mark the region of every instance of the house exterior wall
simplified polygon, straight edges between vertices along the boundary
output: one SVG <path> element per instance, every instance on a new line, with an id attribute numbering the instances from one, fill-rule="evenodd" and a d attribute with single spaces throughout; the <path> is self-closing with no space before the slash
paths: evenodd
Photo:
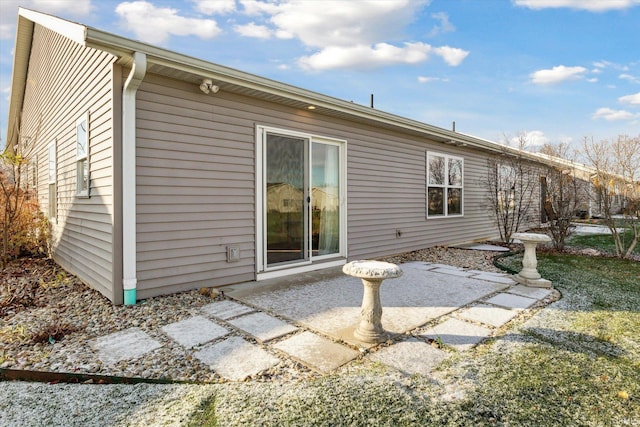
<path id="1" fill-rule="evenodd" d="M 204 95 L 197 86 L 148 74 L 137 92 L 137 244 L 138 298 L 206 286 L 213 286 L 255 279 L 255 121 L 257 117 L 243 112 L 244 107 L 230 99 L 228 94 Z M 240 262 L 226 263 L 226 246 L 239 247 L 241 256 Z"/>
<path id="2" fill-rule="evenodd" d="M 54 260 L 89 285 L 113 300 L 113 226 L 114 222 L 113 199 L 113 156 L 114 56 L 97 50 L 83 47 L 58 34 L 35 24 L 21 120 L 21 136 L 31 138 L 35 146 L 32 159 L 37 162 L 37 191 L 39 204 L 45 216 L 49 211 L 48 146 L 54 142 L 56 147 L 56 216 L 50 219 L 52 228 L 52 251 Z M 88 112 L 89 118 L 89 138 L 90 198 L 76 197 L 76 121 Z"/>
<path id="3" fill-rule="evenodd" d="M 196 85 L 148 74 L 137 93 L 137 190 L 138 298 L 207 286 L 216 286 L 256 279 L 256 126 L 261 125 L 308 133 L 347 141 L 347 159 L 348 259 L 371 258 L 438 245 L 494 238 L 498 234 L 486 205 L 487 154 L 470 148 L 447 145 L 405 132 L 384 129 L 221 91 L 214 95 L 204 95 Z M 460 217 L 426 218 L 426 154 L 427 150 L 464 158 L 464 215 Z M 226 246 L 240 247 L 240 262 L 226 262 Z M 532 222 L 539 225 L 539 213 L 533 213 Z"/>

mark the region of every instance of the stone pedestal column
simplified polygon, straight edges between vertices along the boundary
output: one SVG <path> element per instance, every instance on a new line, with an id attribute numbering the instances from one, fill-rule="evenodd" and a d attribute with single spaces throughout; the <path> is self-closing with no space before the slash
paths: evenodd
<path id="1" fill-rule="evenodd" d="M 364 287 L 363 299 L 361 309 L 361 320 L 358 326 L 354 332 L 354 337 L 359 340 L 369 343 L 383 341 L 387 338 L 381 323 L 382 307 L 380 300 L 380 287 L 383 280 L 361 279 Z"/>
<path id="2" fill-rule="evenodd" d="M 523 270 L 514 276 L 514 278 L 518 282 L 528 286 L 551 288 L 551 283 L 549 280 L 543 279 L 537 269 L 536 247 L 538 243 L 543 243 L 550 242 L 551 238 L 548 236 L 543 234 L 529 233 L 513 233 L 512 238 L 522 241 L 525 249 L 522 264 L 523 262 Z"/>
<path id="3" fill-rule="evenodd" d="M 384 279 L 400 277 L 402 274 L 402 270 L 394 264 L 377 261 L 353 261 L 343 267 L 343 273 L 362 279 L 364 289 L 361 310 L 361 320 L 354 332 L 354 337 L 359 340 L 368 343 L 376 343 L 385 341 L 390 335 L 384 331 L 381 323 L 382 309 L 380 298 L 380 287 Z"/>
<path id="4" fill-rule="evenodd" d="M 535 280 L 541 278 L 541 276 L 537 270 L 537 261 L 536 252 L 537 242 L 533 241 L 522 241 L 525 249 L 523 258 L 522 262 L 523 268 L 519 274 L 523 277 L 529 279 Z"/>

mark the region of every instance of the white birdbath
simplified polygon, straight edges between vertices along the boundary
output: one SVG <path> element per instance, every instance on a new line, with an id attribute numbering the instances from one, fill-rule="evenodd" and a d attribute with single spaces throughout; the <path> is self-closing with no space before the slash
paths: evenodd
<path id="1" fill-rule="evenodd" d="M 343 272 L 348 275 L 362 279 L 364 290 L 361 311 L 361 320 L 354 332 L 354 337 L 359 340 L 368 343 L 376 343 L 385 341 L 390 335 L 384 331 L 381 323 L 382 307 L 380 300 L 380 287 L 384 279 L 395 278 L 402 276 L 402 271 L 397 265 L 385 262 L 377 261 L 361 261 L 349 262 L 343 266 Z"/>
<path id="2" fill-rule="evenodd" d="M 528 286 L 536 287 L 551 288 L 551 281 L 542 278 L 537 269 L 536 246 L 540 243 L 546 243 L 551 241 L 551 239 L 548 235 L 533 233 L 515 233 L 511 235 L 511 238 L 521 240 L 525 249 L 522 264 L 523 262 L 523 268 L 520 273 L 516 274 L 513 278 L 518 282 Z"/>

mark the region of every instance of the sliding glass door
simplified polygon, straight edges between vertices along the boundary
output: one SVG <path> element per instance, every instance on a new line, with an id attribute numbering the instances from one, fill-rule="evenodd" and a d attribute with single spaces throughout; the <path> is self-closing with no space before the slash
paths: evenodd
<path id="1" fill-rule="evenodd" d="M 311 190 L 312 246 L 312 254 L 316 256 L 334 254 L 338 253 L 340 248 L 340 185 L 339 146 L 314 142 L 312 146 L 312 186 Z"/>
<path id="2" fill-rule="evenodd" d="M 266 161 L 266 186 L 265 190 L 266 198 L 266 260 L 268 265 L 293 262 L 308 259 L 308 215 L 307 200 L 309 196 L 307 191 L 308 183 L 307 165 L 308 151 L 308 141 L 304 139 L 274 134 L 267 134 L 265 151 Z"/>
<path id="3" fill-rule="evenodd" d="M 261 187 L 262 225 L 259 238 L 262 242 L 261 266 L 260 271 L 307 263 L 337 256 L 344 252 L 344 216 L 342 202 L 344 191 L 343 142 L 322 139 L 284 132 L 262 130 L 259 152 L 262 156 Z"/>

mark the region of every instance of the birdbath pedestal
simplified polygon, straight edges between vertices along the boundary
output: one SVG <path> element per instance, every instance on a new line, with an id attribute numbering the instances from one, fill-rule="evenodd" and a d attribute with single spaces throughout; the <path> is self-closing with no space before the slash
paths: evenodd
<path id="1" fill-rule="evenodd" d="M 361 279 L 364 287 L 363 299 L 361 309 L 361 320 L 354 332 L 354 337 L 358 340 L 368 343 L 377 343 L 385 341 L 390 335 L 384 331 L 381 323 L 382 307 L 380 300 L 380 287 L 384 279 L 396 278 L 402 276 L 402 271 L 397 265 L 385 262 L 377 261 L 360 260 L 349 262 L 343 266 L 343 272 L 347 275 L 353 276 Z"/>
<path id="2" fill-rule="evenodd" d="M 540 243 L 550 242 L 551 238 L 547 235 L 534 233 L 515 233 L 510 236 L 521 241 L 522 241 L 525 249 L 522 264 L 523 262 L 523 268 L 520 273 L 516 274 L 514 278 L 516 281 L 527 286 L 549 288 L 551 288 L 551 281 L 542 278 L 537 269 L 536 246 Z"/>

